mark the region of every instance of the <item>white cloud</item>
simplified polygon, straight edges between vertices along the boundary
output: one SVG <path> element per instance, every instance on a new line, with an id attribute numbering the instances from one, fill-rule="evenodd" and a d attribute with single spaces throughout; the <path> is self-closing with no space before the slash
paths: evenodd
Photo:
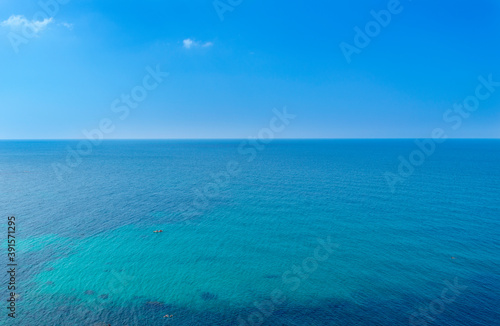
<path id="1" fill-rule="evenodd" d="M 208 42 L 202 43 L 204 42 L 195 41 L 189 38 L 184 40 L 183 41 L 183 47 L 187 49 L 193 48 L 196 47 L 209 47 L 213 46 L 213 44 L 212 42 Z"/>
<path id="2" fill-rule="evenodd" d="M 186 49 L 190 49 L 192 46 L 194 42 L 194 41 L 188 38 L 188 39 L 183 40 L 183 45 Z"/>
<path id="3" fill-rule="evenodd" d="M 0 22 L 0 26 L 4 27 L 8 27 L 15 31 L 22 30 L 27 30 L 31 33 L 38 34 L 46 28 L 49 24 L 53 22 L 53 18 L 46 18 L 42 21 L 28 20 L 22 15 L 11 15 L 7 20 Z"/>

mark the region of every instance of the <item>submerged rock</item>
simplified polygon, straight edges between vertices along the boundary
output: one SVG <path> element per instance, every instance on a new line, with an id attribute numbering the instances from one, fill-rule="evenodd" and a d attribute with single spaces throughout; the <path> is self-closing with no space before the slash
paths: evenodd
<path id="1" fill-rule="evenodd" d="M 203 300 L 206 301 L 215 300 L 217 299 L 217 295 L 209 292 L 202 292 L 200 295 Z"/>

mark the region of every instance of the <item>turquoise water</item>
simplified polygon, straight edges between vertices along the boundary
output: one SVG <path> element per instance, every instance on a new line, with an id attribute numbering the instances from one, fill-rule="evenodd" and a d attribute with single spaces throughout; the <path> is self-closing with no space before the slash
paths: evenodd
<path id="1" fill-rule="evenodd" d="M 416 147 L 412 140 L 342 140 L 274 141 L 255 150 L 255 159 L 238 141 L 106 141 L 97 146 L 76 165 L 57 175 L 53 169 L 53 163 L 65 164 L 68 147 L 76 148 L 78 141 L 0 141 L 0 205 L 4 220 L 0 221 L 3 232 L 7 232 L 7 215 L 17 216 L 18 296 L 16 321 L 7 318 L 6 308 L 0 319 L 1 323 L 11 325 L 418 325 L 499 325 L 500 287 L 500 140 L 449 140 L 439 145 L 431 156 L 391 192 L 383 173 L 397 173 L 399 156 L 407 157 Z M 2 301 L 7 297 L 6 277 L 2 275 Z M 2 239 L 1 258 L 6 261 L 6 243 Z M 237 167 L 228 174 L 228 162 Z"/>

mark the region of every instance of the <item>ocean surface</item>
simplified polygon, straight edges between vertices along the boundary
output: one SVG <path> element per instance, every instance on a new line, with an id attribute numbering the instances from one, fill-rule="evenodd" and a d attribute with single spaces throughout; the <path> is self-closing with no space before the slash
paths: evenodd
<path id="1" fill-rule="evenodd" d="M 76 141 L 0 141 L 0 253 L 3 269 L 7 270 L 7 216 L 16 216 L 16 319 L 7 317 L 8 275 L 2 272 L 0 295 L 2 303 L 0 325 L 304 325 L 500 325 L 500 140 L 448 140 L 441 144 L 428 145 L 424 154 L 412 140 L 275 140 L 265 144 L 238 140 L 144 141 L 105 141 L 93 144 Z"/>

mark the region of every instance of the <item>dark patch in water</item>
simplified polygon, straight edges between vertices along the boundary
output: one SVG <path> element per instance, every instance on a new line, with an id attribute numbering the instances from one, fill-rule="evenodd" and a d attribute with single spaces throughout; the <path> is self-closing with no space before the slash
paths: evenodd
<path id="1" fill-rule="evenodd" d="M 106 299 L 110 296 L 107 294 L 103 294 L 99 296 L 101 297 L 99 298 Z"/>
<path id="2" fill-rule="evenodd" d="M 336 326 L 340 325 L 351 326 L 357 325 L 378 326 L 382 325 L 409 326 L 409 318 L 412 313 L 417 312 L 420 305 L 415 305 L 416 302 L 431 303 L 430 299 L 417 296 L 412 293 L 407 293 L 400 298 L 388 300 L 373 299 L 361 300 L 358 304 L 352 301 L 335 298 L 314 301 L 309 304 L 296 304 L 289 302 L 274 306 L 275 310 L 264 318 L 262 325 L 313 325 Z M 73 313 L 74 308 L 59 307 L 59 312 L 66 311 L 67 313 L 53 313 L 53 309 L 40 308 L 35 311 L 27 311 L 18 326 L 45 325 L 92 325 L 103 320 L 112 325 L 134 325 L 165 326 L 165 319 L 160 317 L 166 314 L 174 315 L 176 325 L 190 326 L 209 325 L 227 326 L 244 324 L 238 321 L 239 316 L 250 326 L 249 320 L 258 313 L 262 315 L 253 304 L 240 308 L 225 311 L 209 310 L 191 310 L 185 307 L 169 305 L 154 301 L 150 301 L 141 308 L 133 304 L 119 309 L 113 308 L 106 308 L 98 313 L 90 314 L 83 314 Z M 437 319 L 433 325 L 463 325 L 472 326 L 497 325 L 498 317 L 497 308 L 499 301 L 495 292 L 490 295 L 494 299 L 491 304 L 485 303 L 481 294 L 474 293 L 469 288 L 452 303 L 446 305 L 446 311 L 439 315 L 431 315 Z M 473 282 L 465 282 L 472 290 L 474 286 L 498 284 L 498 277 L 493 279 L 480 279 Z M 498 289 L 498 285 L 494 285 L 492 289 Z M 467 311 L 473 311 L 475 314 L 468 314 Z"/>
<path id="3" fill-rule="evenodd" d="M 203 300 L 206 301 L 215 300 L 217 299 L 217 295 L 209 292 L 202 292 L 200 295 Z"/>
<path id="4" fill-rule="evenodd" d="M 170 309 L 170 305 L 166 305 L 164 302 L 154 301 L 147 301 L 143 306 L 144 311 L 145 311 L 156 314 L 161 313 L 162 313 L 166 310 L 168 310 Z"/>
<path id="5" fill-rule="evenodd" d="M 95 292 L 91 290 L 89 290 L 85 291 L 85 294 L 88 295 L 94 295 L 95 293 Z"/>
<path id="6" fill-rule="evenodd" d="M 263 276 L 265 277 L 263 278 L 270 279 L 276 279 L 280 277 L 278 274 L 268 274 Z"/>

